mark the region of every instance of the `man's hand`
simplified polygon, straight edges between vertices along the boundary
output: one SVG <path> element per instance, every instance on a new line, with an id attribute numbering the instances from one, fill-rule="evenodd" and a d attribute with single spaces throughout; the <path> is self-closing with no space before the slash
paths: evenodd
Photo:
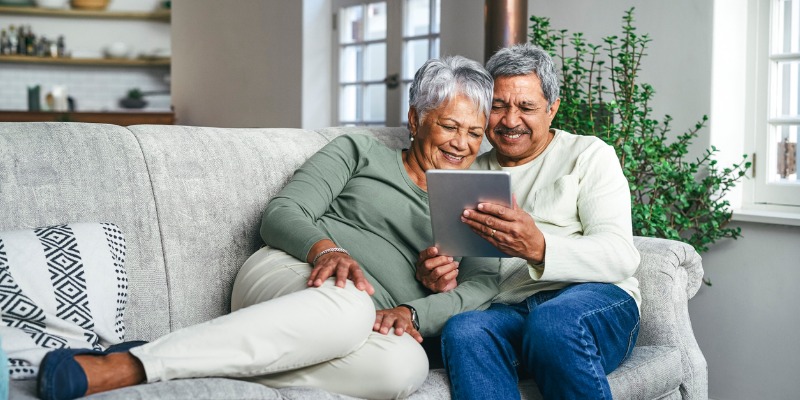
<path id="1" fill-rule="evenodd" d="M 518 206 L 514 195 L 513 202 L 513 209 L 491 203 L 480 203 L 476 210 L 465 210 L 462 214 L 461 220 L 468 225 L 475 232 L 483 237 L 497 248 L 510 256 L 523 258 L 534 264 L 539 264 L 544 260 L 545 252 L 545 241 L 544 236 L 535 223 L 532 217 Z"/>
<path id="2" fill-rule="evenodd" d="M 392 328 L 397 336 L 401 336 L 403 333 L 407 333 L 413 337 L 417 342 L 421 343 L 423 339 L 421 335 L 413 326 L 411 312 L 407 307 L 396 307 L 391 309 L 379 310 L 376 313 L 376 319 L 373 327 L 373 331 L 386 335 Z"/>
<path id="3" fill-rule="evenodd" d="M 438 255 L 438 248 L 434 247 L 429 247 L 421 252 L 416 263 L 416 279 L 420 282 L 427 288 L 435 293 L 446 292 L 453 289 L 457 286 L 458 266 L 460 264 L 451 257 Z"/>
<path id="4" fill-rule="evenodd" d="M 357 288 L 365 291 L 370 295 L 374 294 L 374 288 L 365 277 L 358 263 L 351 257 L 345 253 L 335 252 L 331 252 L 320 257 L 315 264 L 307 282 L 308 286 L 319 287 L 331 276 L 336 276 L 336 286 L 344 288 L 347 279 L 352 280 Z"/>

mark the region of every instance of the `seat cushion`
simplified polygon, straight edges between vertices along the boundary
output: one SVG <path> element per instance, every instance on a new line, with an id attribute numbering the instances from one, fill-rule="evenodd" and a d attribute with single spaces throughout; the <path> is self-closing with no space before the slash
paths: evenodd
<path id="1" fill-rule="evenodd" d="M 239 380 L 216 378 L 178 380 L 137 386 L 91 396 L 92 399 L 189 399 L 196 400 L 229 398 L 233 393 L 237 399 L 276 399 L 309 400 L 313 399 L 346 400 L 352 397 L 334 394 L 311 388 L 296 388 L 274 389 L 257 384 Z M 611 389 L 615 399 L 645 399 L 680 398 L 679 388 L 681 375 L 680 351 L 676 347 L 660 346 L 642 346 L 635 348 L 631 356 L 618 368 L 608 376 Z M 433 369 L 422 386 L 408 400 L 422 400 L 449 399 L 450 395 L 447 377 L 443 369 Z M 11 381 L 10 399 L 35 399 L 35 381 Z M 535 400 L 542 399 L 534 380 L 526 379 L 519 384 L 523 400 Z"/>
<path id="2" fill-rule="evenodd" d="M 614 398 L 625 399 L 653 399 L 665 397 L 679 387 L 683 376 L 683 371 L 681 361 L 681 356 L 679 348 L 670 346 L 637 346 L 627 360 L 608 376 L 610 385 Z"/>
<path id="3" fill-rule="evenodd" d="M 678 389 L 682 375 L 680 352 L 677 347 L 663 346 L 642 346 L 635 348 L 630 357 L 618 368 L 608 376 L 611 389 L 614 399 L 655 399 L 665 397 Z M 431 371 L 423 386 L 408 399 L 413 400 L 450 399 L 447 377 L 443 369 L 436 369 Z M 531 379 L 524 379 L 519 385 L 523 400 L 538 400 L 542 398 L 536 383 Z"/>
<path id="4" fill-rule="evenodd" d="M 185 379 L 135 386 L 97 394 L 86 397 L 93 400 L 140 399 L 181 400 L 217 400 L 222 399 L 257 400 L 357 400 L 351 397 L 326 392 L 319 389 L 298 387 L 278 389 L 271 388 L 255 383 L 232 379 L 218 378 L 201 378 L 199 379 Z M 11 386 L 9 395 L 9 399 L 20 400 L 36 400 L 36 382 L 32 380 L 16 380 L 10 382 Z"/>

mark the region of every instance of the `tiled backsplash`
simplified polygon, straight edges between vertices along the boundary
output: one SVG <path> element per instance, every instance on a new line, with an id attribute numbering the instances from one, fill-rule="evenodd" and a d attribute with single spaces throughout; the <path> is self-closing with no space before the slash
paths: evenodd
<path id="1" fill-rule="evenodd" d="M 119 100 L 127 96 L 129 90 L 137 88 L 144 92 L 166 92 L 170 89 L 168 68 L 108 67 L 14 64 L 2 63 L 0 69 L 0 110 L 28 110 L 27 88 L 40 84 L 42 110 L 46 109 L 44 98 L 55 85 L 65 86 L 68 95 L 74 99 L 76 111 L 115 111 L 123 109 L 119 106 Z M 159 94 L 145 96 L 148 106 L 141 111 L 169 111 L 171 103 L 170 94 Z"/>

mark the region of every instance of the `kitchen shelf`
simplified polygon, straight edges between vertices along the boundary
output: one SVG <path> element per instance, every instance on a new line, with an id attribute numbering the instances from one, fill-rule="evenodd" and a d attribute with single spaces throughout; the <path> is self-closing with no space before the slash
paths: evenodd
<path id="1" fill-rule="evenodd" d="M 0 6 L 0 14 L 7 14 L 26 15 L 56 17 L 73 18 L 117 19 L 138 19 L 143 20 L 170 21 L 172 11 L 167 9 L 150 12 L 122 11 L 108 11 L 92 10 L 70 9 L 53 9 L 37 7 Z"/>
<path id="2" fill-rule="evenodd" d="M 170 67 L 170 58 L 160 58 L 144 59 L 140 58 L 132 59 L 92 58 L 48 57 L 24 56 L 13 55 L 0 55 L 0 63 L 20 63 L 37 64 L 93 66 L 130 67 Z"/>

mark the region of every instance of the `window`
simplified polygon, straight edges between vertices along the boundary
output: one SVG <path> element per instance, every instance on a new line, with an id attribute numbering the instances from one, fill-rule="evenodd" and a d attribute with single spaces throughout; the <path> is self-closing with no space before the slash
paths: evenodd
<path id="1" fill-rule="evenodd" d="M 416 71 L 425 61 L 439 56 L 440 0 L 405 0 L 406 5 L 405 9 L 403 37 L 403 51 L 402 98 L 400 115 L 403 125 L 407 124 L 408 104 L 408 90 L 413 79 Z"/>
<path id="2" fill-rule="evenodd" d="M 771 204 L 781 206 L 800 206 L 800 178 L 797 171 L 800 158 L 800 149 L 797 145 L 800 132 L 800 0 L 760 0 L 758 5 L 759 17 L 754 67 L 756 92 L 755 96 L 754 118 L 755 166 L 753 204 Z"/>
<path id="3" fill-rule="evenodd" d="M 342 8 L 339 17 L 339 114 L 339 124 L 344 125 L 384 125 L 386 118 L 386 85 L 383 81 L 386 77 L 387 33 L 387 2 L 376 2 Z"/>
<path id="4" fill-rule="evenodd" d="M 426 60 L 439 56 L 439 36 L 440 0 L 391 0 L 381 1 L 335 0 L 337 40 L 335 47 L 337 55 L 334 67 L 336 87 L 334 96 L 338 105 L 335 124 L 344 125 L 403 126 L 407 118 L 408 88 L 414 73 Z"/>

